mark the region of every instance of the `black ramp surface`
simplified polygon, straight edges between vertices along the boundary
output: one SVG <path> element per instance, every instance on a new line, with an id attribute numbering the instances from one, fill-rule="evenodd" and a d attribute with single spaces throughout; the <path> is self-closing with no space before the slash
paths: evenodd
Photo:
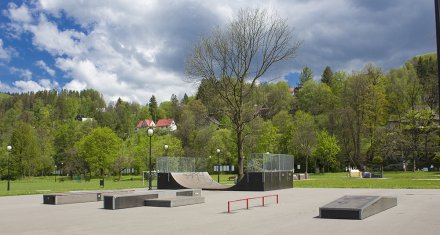
<path id="1" fill-rule="evenodd" d="M 363 196 L 360 195 L 356 196 L 345 196 L 338 199 L 324 206 L 319 208 L 320 218 L 345 219 L 354 219 L 361 220 L 378 213 L 388 209 L 397 205 L 397 199 L 394 197 L 368 196 Z"/>

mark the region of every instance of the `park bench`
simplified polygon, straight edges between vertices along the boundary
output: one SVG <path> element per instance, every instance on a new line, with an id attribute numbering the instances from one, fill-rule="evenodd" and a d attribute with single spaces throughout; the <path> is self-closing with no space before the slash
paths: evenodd
<path id="1" fill-rule="evenodd" d="M 235 176 L 230 176 L 229 178 L 228 176 L 228 181 L 235 181 L 237 177 Z"/>

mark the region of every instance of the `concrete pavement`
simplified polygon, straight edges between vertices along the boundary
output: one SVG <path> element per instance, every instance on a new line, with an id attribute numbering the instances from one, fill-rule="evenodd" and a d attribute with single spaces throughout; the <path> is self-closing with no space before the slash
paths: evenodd
<path id="1" fill-rule="evenodd" d="M 103 202 L 95 202 L 61 205 L 44 205 L 42 195 L 0 197 L 0 234 L 156 234 L 242 234 L 364 234 L 440 234 L 440 190 L 382 189 L 304 189 L 295 188 L 275 191 L 263 192 L 245 192 L 203 191 L 201 195 L 206 198 L 207 203 L 173 208 L 142 207 L 118 210 L 103 210 Z M 391 196 L 397 197 L 398 206 L 390 209 L 363 220 L 338 220 L 317 218 L 320 207 L 344 195 L 368 195 Z M 260 206 L 261 200 L 251 201 L 249 210 L 239 208 L 245 208 L 245 202 L 232 203 L 232 213 L 227 214 L 227 201 L 248 197 L 260 196 L 271 194 L 279 194 L 279 202 L 277 206 L 274 198 L 267 198 L 265 207 Z"/>

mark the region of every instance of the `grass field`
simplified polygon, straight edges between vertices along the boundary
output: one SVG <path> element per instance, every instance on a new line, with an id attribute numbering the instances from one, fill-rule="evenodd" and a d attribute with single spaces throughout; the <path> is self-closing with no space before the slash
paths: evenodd
<path id="1" fill-rule="evenodd" d="M 372 179 L 350 178 L 344 173 L 309 174 L 309 180 L 294 181 L 293 185 L 297 188 L 385 188 L 426 189 L 440 189 L 440 172 L 384 172 L 384 179 Z M 99 182 L 99 178 L 93 179 L 87 182 L 83 181 L 70 180 L 68 177 L 62 177 L 62 182 L 58 176 L 56 183 L 54 177 L 35 177 L 11 181 L 11 191 L 7 192 L 7 180 L 0 181 L 0 196 L 15 195 L 37 194 L 83 190 L 96 190 L 103 189 L 107 190 L 116 189 L 139 188 L 148 187 L 148 181 L 143 182 L 141 176 L 125 176 L 119 181 L 115 181 L 113 177 L 109 177 L 105 179 L 105 187 L 101 188 Z M 229 177 L 235 175 L 220 175 L 220 182 L 223 184 L 233 184 Z M 212 175 L 213 180 L 217 181 L 217 175 Z M 152 186 L 156 187 L 156 181 L 152 180 Z"/>
<path id="2" fill-rule="evenodd" d="M 360 178 L 353 178 L 347 177 L 347 173 L 339 173 L 313 174 L 309 174 L 309 180 L 294 181 L 294 187 L 303 188 L 390 188 L 395 189 L 399 188 L 410 189 L 440 189 L 440 172 L 384 172 L 384 178 L 368 178 L 364 179 Z"/>
<path id="3" fill-rule="evenodd" d="M 105 178 L 104 184 L 104 188 L 100 187 L 100 178 L 92 179 L 87 182 L 83 180 L 81 181 L 72 180 L 68 177 L 62 177 L 60 182 L 60 177 L 57 177 L 56 183 L 54 177 L 34 177 L 18 180 L 11 181 L 10 186 L 11 191 L 7 192 L 7 180 L 0 181 L 0 196 L 15 195 L 40 194 L 46 193 L 63 192 L 81 190 L 98 190 L 102 189 L 106 190 L 117 189 L 140 188 L 148 186 L 148 181 L 146 180 L 143 185 L 142 176 L 125 176 L 119 181 L 115 181 L 113 177 Z M 156 185 L 156 181 L 151 182 L 154 188 Z"/>

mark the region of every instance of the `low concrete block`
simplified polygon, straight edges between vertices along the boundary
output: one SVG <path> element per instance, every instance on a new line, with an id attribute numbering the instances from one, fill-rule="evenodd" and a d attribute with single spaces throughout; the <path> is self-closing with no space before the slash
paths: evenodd
<path id="1" fill-rule="evenodd" d="M 176 196 L 185 196 L 200 197 L 201 195 L 202 190 L 200 189 L 179 189 L 181 190 L 176 190 Z"/>
<path id="2" fill-rule="evenodd" d="M 321 218 L 344 219 L 350 219 L 361 220 L 373 215 L 379 213 L 392 207 L 397 206 L 397 198 L 393 197 L 369 196 L 344 196 L 324 206 L 319 208 L 319 213 Z"/>
<path id="3" fill-rule="evenodd" d="M 148 199 L 158 198 L 159 193 L 155 192 L 147 192 L 145 193 L 136 193 L 130 194 L 116 195 L 104 196 L 104 209 L 110 209 L 112 210 L 128 208 L 144 206 L 144 201 Z"/>
<path id="4" fill-rule="evenodd" d="M 66 193 L 64 194 L 53 194 L 43 195 L 43 203 L 46 204 L 58 205 L 63 204 L 81 203 L 88 202 L 94 202 L 99 201 L 101 197 L 101 193 Z"/>
<path id="5" fill-rule="evenodd" d="M 297 180 L 305 180 L 305 174 L 296 174 L 297 178 Z"/>
<path id="6" fill-rule="evenodd" d="M 98 191 L 75 191 L 66 193 L 50 194 L 43 195 L 43 204 L 50 204 L 54 205 L 67 204 L 78 203 L 91 202 L 102 201 L 104 195 L 108 195 L 125 194 L 134 192 L 134 190 L 100 190 Z"/>
<path id="7" fill-rule="evenodd" d="M 205 198 L 200 196 L 176 196 L 178 197 L 169 198 L 155 199 L 151 199 L 145 200 L 145 206 L 160 207 L 174 207 L 190 205 L 203 203 L 205 202 Z"/>

